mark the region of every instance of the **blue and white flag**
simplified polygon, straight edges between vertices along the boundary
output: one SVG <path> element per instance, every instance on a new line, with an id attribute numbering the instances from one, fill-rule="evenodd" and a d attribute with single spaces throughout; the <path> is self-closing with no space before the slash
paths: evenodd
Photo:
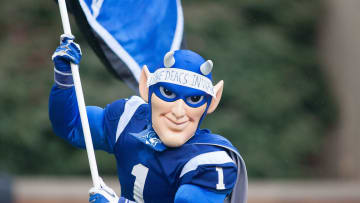
<path id="1" fill-rule="evenodd" d="M 138 82 L 143 65 L 147 65 L 148 67 L 161 66 L 164 55 L 169 51 L 180 49 L 183 43 L 183 32 L 184 24 L 182 7 L 180 0 L 78 0 L 67 0 L 68 8 L 71 10 L 80 29 L 97 55 L 109 70 L 133 89 L 137 89 Z"/>

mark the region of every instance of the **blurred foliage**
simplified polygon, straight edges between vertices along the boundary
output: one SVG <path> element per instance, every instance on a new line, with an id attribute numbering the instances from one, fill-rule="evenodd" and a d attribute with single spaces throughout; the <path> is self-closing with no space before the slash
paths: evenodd
<path id="1" fill-rule="evenodd" d="M 225 80 L 225 86 L 222 102 L 214 115 L 208 116 L 202 127 L 207 127 L 231 140 L 245 159 L 250 177 L 267 178 L 309 177 L 319 175 L 316 170 L 321 162 L 321 149 L 328 129 L 336 120 L 336 111 L 318 60 L 316 47 L 317 27 L 321 6 L 318 1 L 296 0 L 292 1 L 280 0 L 261 1 L 241 0 L 212 1 L 208 0 L 183 0 L 186 36 L 189 48 L 214 61 L 214 81 Z M 19 175 L 39 174 L 45 175 L 89 174 L 86 152 L 74 148 L 53 134 L 48 117 L 47 109 L 48 95 L 53 82 L 51 55 L 58 44 L 58 39 L 62 31 L 57 5 L 52 1 L 38 1 L 36 5 L 32 1 L 15 0 L 10 4 L 4 4 L 0 9 L 0 44 L 0 107 L 2 111 L 0 118 L 0 170 Z M 82 47 L 83 55 L 80 69 L 86 104 L 103 106 L 119 98 L 127 97 L 133 94 L 129 88 L 109 74 L 90 49 L 72 21 L 73 32 Z M 115 159 L 106 153 L 96 152 L 100 174 L 116 175 Z"/>

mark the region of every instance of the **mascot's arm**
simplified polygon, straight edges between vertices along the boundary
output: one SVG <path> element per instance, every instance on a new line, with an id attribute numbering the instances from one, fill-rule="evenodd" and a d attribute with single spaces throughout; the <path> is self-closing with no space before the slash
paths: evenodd
<path id="1" fill-rule="evenodd" d="M 180 187 L 176 193 L 175 198 L 175 203 L 185 203 L 200 202 L 217 203 L 224 202 L 224 200 L 226 196 L 226 194 L 222 193 L 217 193 L 198 186 L 190 184 L 185 184 L 180 186 Z"/>
<path id="2" fill-rule="evenodd" d="M 85 148 L 85 143 L 82 128 L 81 121 L 78 109 L 74 88 L 62 89 L 54 85 L 51 91 L 49 101 L 49 117 L 53 127 L 55 134 L 63 138 L 73 145 L 80 148 Z M 105 136 L 103 124 L 104 120 L 104 109 L 94 106 L 87 106 L 86 108 L 88 116 L 89 125 L 94 146 L 95 149 L 101 149 L 107 151 L 111 151 L 109 146 L 106 141 Z"/>
<path id="3" fill-rule="evenodd" d="M 71 71 L 70 63 L 79 64 L 81 57 L 81 53 L 80 46 L 73 41 L 74 37 L 72 35 L 61 35 L 60 44 L 55 51 L 52 57 L 54 64 L 54 78 L 55 84 L 51 91 L 49 101 L 49 117 L 53 127 L 55 134 L 67 140 L 73 145 L 81 148 L 85 148 L 84 136 L 83 135 L 81 123 L 72 76 Z M 95 149 L 102 149 L 110 152 L 110 146 L 106 144 L 103 127 L 104 109 L 97 107 L 87 107 L 88 118 L 94 146 Z"/>

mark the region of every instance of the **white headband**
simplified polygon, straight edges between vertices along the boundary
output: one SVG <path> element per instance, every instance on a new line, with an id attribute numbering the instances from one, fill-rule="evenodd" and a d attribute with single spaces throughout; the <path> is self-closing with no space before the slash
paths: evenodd
<path id="1" fill-rule="evenodd" d="M 148 79 L 147 84 L 148 87 L 157 83 L 162 82 L 170 83 L 187 87 L 200 90 L 203 91 L 212 96 L 215 97 L 214 88 L 212 83 L 210 79 L 200 74 L 194 72 L 181 69 L 177 68 L 158 68 L 154 73 L 150 73 L 150 75 Z"/>

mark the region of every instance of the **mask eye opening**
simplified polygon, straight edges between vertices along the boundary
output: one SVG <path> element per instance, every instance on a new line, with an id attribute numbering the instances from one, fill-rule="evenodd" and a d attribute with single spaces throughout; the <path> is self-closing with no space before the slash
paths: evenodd
<path id="1" fill-rule="evenodd" d="M 159 89 L 162 96 L 168 99 L 174 99 L 176 96 L 176 94 L 170 90 L 162 86 L 160 86 Z"/>
<path id="2" fill-rule="evenodd" d="M 188 105 L 197 107 L 203 104 L 205 100 L 204 101 L 204 96 L 202 95 L 193 95 L 195 96 L 190 96 L 186 98 L 186 102 Z"/>

